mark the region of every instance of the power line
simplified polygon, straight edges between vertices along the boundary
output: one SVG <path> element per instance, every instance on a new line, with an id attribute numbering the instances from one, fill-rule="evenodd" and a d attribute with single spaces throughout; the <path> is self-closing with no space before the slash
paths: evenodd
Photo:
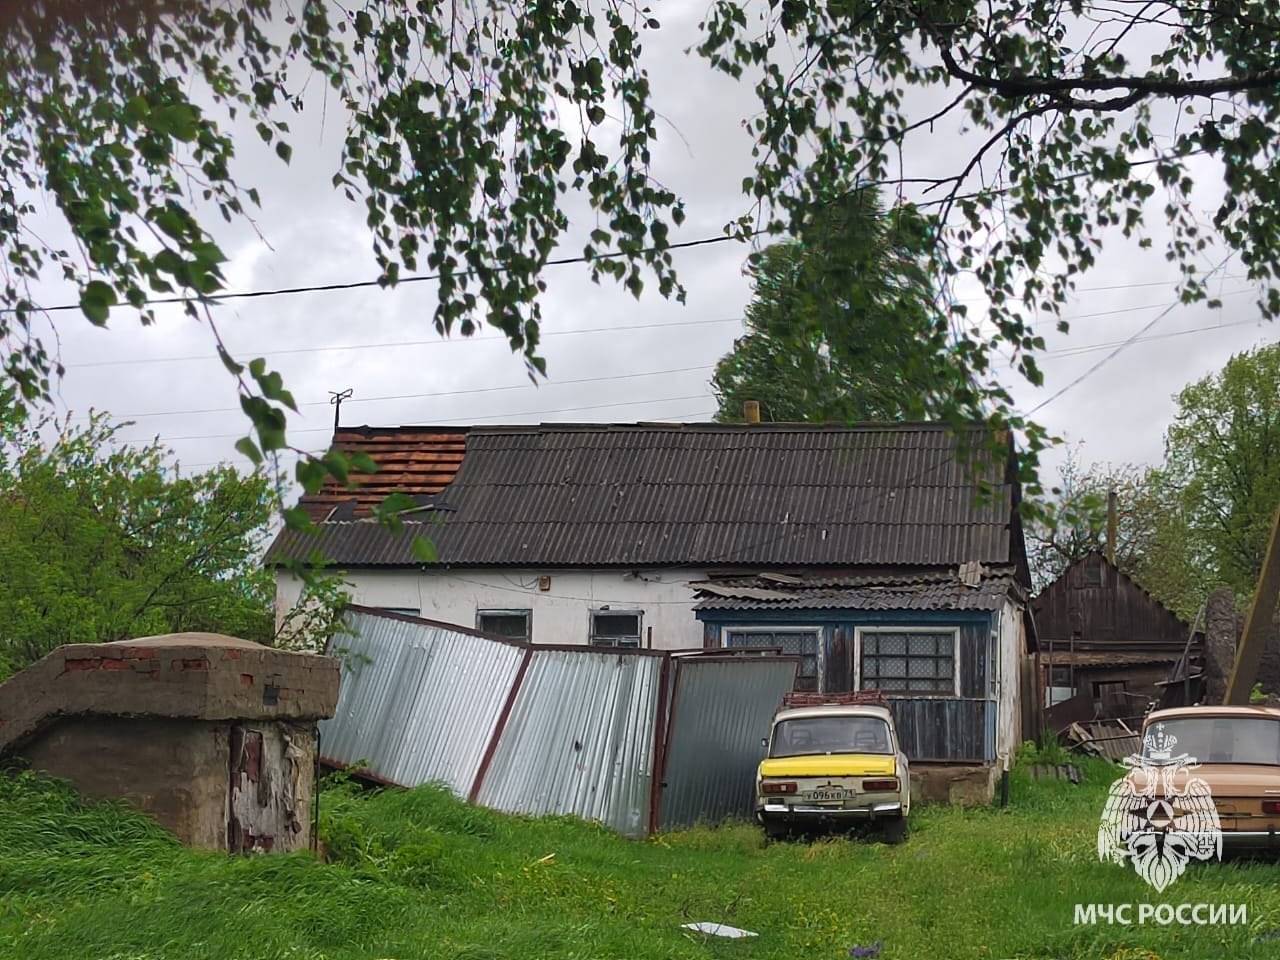
<path id="1" fill-rule="evenodd" d="M 373 288 L 387 289 L 394 286 L 440 279 L 442 274 L 421 274 L 399 278 L 395 285 L 388 285 L 379 280 L 370 280 L 276 288 L 205 295 L 161 297 L 144 300 L 140 306 L 194 303 L 209 303 L 323 292 L 334 292 Z M 590 257 L 582 255 L 547 260 L 543 266 L 556 266 L 620 258 L 626 256 L 682 250 L 730 241 L 742 242 L 766 231 L 755 231 L 744 237 L 724 235 L 643 248 L 628 254 L 623 251 L 610 251 Z M 81 309 L 80 303 L 39 308 L 38 312 L 49 313 Z M 461 270 L 453 272 L 450 277 L 474 276 L 475 270 Z M 506 272 L 500 266 L 494 272 Z M 0 312 L 13 313 L 13 309 Z"/>
<path id="2" fill-rule="evenodd" d="M 1041 355 L 1066 358 L 1098 351 L 1122 344 L 1177 337 L 1191 333 L 1258 323 L 1253 319 L 1148 336 L 1140 336 L 1132 340 L 1112 341 L 1043 351 Z M 472 395 L 521 389 L 532 386 L 526 383 L 516 385 L 371 397 L 354 398 L 344 401 L 350 404 Z M 581 378 L 569 380 L 548 380 L 545 386 L 572 385 L 650 377 L 707 370 L 705 365 L 603 377 Z M 143 412 L 117 415 L 120 420 L 135 420 L 154 417 L 189 416 L 240 412 L 240 407 L 211 408 Z M 743 318 L 722 318 L 713 320 L 697 320 L 657 324 L 641 324 L 628 327 L 605 327 L 559 332 L 564 335 L 644 328 L 727 322 L 740 322 Z M 361 348 L 388 347 L 445 342 L 435 340 L 357 345 L 353 347 L 320 347 L 278 351 L 284 353 Z M 1076 316 L 1072 321 L 1102 316 L 1139 312 L 1161 306 L 1168 312 L 1169 304 L 1152 304 Z M 127 361 L 107 361 L 97 365 L 108 365 L 112 363 L 140 363 L 164 361 L 131 360 Z M 299 407 L 320 406 L 330 401 L 304 401 Z M 1242 290 L 1221 294 L 1227 296 L 1250 292 Z M 202 355 L 191 359 L 212 359 L 211 355 Z M 76 417 L 72 420 L 84 420 L 88 417 Z"/>
<path id="3" fill-rule="evenodd" d="M 1180 306 L 1185 305 L 1179 300 L 1169 304 L 1159 313 L 1128 338 L 1120 343 L 1105 356 L 1087 370 L 1026 413 L 1029 418 L 1049 404 L 1085 380 L 1130 345 L 1137 341 L 1161 319 Z M 1228 260 L 1224 259 L 1205 276 L 1206 282 L 1225 266 Z"/>
<path id="4" fill-rule="evenodd" d="M 482 421 L 580 411 L 704 399 L 708 399 L 704 393 L 689 396 L 655 399 L 641 399 L 573 407 L 528 411 L 521 411 L 468 418 L 470 423 Z M 210 435 L 193 435 L 174 437 L 133 438 L 119 441 L 128 444 L 147 444 L 158 441 L 162 443 L 197 440 L 230 439 L 242 437 L 243 433 Z M 292 429 L 288 431 L 291 436 L 318 433 L 332 433 L 331 428 L 327 427 Z"/>
<path id="5" fill-rule="evenodd" d="M 1148 342 L 1249 325 L 1257 326 L 1264 322 L 1257 317 L 1246 320 L 1189 328 L 1185 330 L 1169 332 L 1140 337 L 1132 342 Z M 1069 347 L 1058 350 L 1044 351 L 1044 355 L 1067 358 L 1083 355 L 1112 347 L 1127 342 L 1122 340 L 1082 346 L 1073 348 Z"/>
<path id="6" fill-rule="evenodd" d="M 344 405 L 399 400 L 434 398 L 481 394 L 533 388 L 532 384 L 526 383 L 516 385 L 370 397 L 357 397 L 345 396 L 342 401 Z M 572 385 L 634 379 L 703 371 L 708 369 L 706 365 L 636 373 L 563 380 L 548 380 L 545 386 Z M 184 416 L 241 412 L 241 407 L 230 407 L 194 409 L 117 415 L 120 420 L 134 420 L 153 417 Z M 308 401 L 297 405 L 301 407 L 332 405 L 331 399 L 322 401 Z M 78 417 L 72 419 L 83 420 L 88 417 Z"/>
<path id="7" fill-rule="evenodd" d="M 495 334 L 452 339 L 441 339 L 369 342 L 353 344 L 291 348 L 267 351 L 239 350 L 234 352 L 264 357 L 324 352 L 427 346 L 484 341 L 506 340 L 505 335 Z M 539 339 L 588 334 L 726 323 L 743 323 L 743 317 L 720 318 L 623 325 L 542 332 Z M 219 361 L 215 353 L 207 352 L 202 354 L 153 358 L 134 358 L 66 364 L 67 369 L 84 369 L 96 367 L 142 365 L 194 361 Z"/>
<path id="8" fill-rule="evenodd" d="M 317 353 L 427 346 L 501 340 L 508 339 L 500 333 L 453 339 L 425 339 L 314 346 L 262 351 L 258 350 L 237 350 L 234 352 L 265 357 Z M 549 331 L 541 334 L 541 339 L 557 337 L 726 323 L 744 323 L 745 317 L 716 318 L 607 326 L 559 331 Z M 67 369 L 86 369 L 100 367 L 147 365 L 182 362 L 215 362 L 219 360 L 213 352 L 197 354 L 150 358 L 135 357 L 120 359 L 82 362 L 66 364 Z M 1161 303 L 1094 312 L 1064 318 L 1069 324 L 1080 320 L 1139 312 L 1165 306 Z M 1090 288 L 1100 290 L 1122 289 L 1126 286 L 1139 287 L 1168 284 L 1162 282 Z M 1220 296 L 1231 296 L 1251 292 L 1249 289 L 1226 292 Z"/>

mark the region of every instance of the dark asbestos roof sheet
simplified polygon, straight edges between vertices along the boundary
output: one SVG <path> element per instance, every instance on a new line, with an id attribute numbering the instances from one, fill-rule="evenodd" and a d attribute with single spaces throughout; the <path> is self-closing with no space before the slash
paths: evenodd
<path id="1" fill-rule="evenodd" d="M 420 513 L 400 537 L 362 517 L 364 502 L 336 506 L 316 536 L 283 530 L 268 552 L 267 562 L 306 557 L 317 548 L 335 563 L 348 566 L 420 566 L 409 546 L 415 533 L 431 538 L 440 564 L 574 566 L 713 565 L 799 566 L 954 565 L 973 560 L 995 565 L 1013 563 L 1010 521 L 1016 494 L 1006 463 L 971 451 L 987 436 L 976 429 L 963 431 L 963 445 L 952 428 L 929 424 L 882 424 L 850 427 L 811 425 L 634 424 L 630 425 L 559 425 L 465 428 L 465 451 L 451 483 L 438 483 L 448 470 L 429 471 L 420 482 L 398 467 L 407 484 L 398 489 L 434 506 L 434 523 Z M 453 449 L 457 434 L 444 428 L 357 428 L 341 431 L 337 440 L 369 432 L 403 464 L 417 442 L 440 458 Z M 980 460 L 988 493 L 980 496 L 974 465 Z M 323 490 L 326 507 L 341 491 Z M 367 442 L 361 446 L 378 460 L 380 452 Z M 302 500 L 316 516 L 320 503 Z M 405 433 L 406 443 L 395 442 L 396 430 Z"/>
<path id="2" fill-rule="evenodd" d="M 985 577 L 974 586 L 967 585 L 955 571 L 900 577 L 857 577 L 809 581 L 799 585 L 771 585 L 760 579 L 704 582 L 692 585 L 700 599 L 694 610 L 967 610 L 990 611 L 999 609 L 1016 588 L 1014 573 L 1010 570 Z"/>

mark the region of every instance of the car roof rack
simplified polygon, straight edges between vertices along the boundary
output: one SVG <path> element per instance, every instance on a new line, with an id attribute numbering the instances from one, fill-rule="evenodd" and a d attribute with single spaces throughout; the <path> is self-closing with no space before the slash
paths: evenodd
<path id="1" fill-rule="evenodd" d="M 856 705 L 878 706 L 891 710 L 891 705 L 881 689 L 866 689 L 861 691 L 821 693 L 798 691 L 789 691 L 783 694 L 781 709 L 835 705 L 843 706 Z"/>

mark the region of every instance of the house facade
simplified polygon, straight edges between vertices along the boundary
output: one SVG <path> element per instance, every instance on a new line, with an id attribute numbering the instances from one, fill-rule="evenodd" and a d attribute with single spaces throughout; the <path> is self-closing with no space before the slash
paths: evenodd
<path id="1" fill-rule="evenodd" d="M 982 791 L 1035 720 L 1020 684 L 1030 685 L 1033 639 L 1025 616 L 1028 578 L 1011 441 L 993 457 L 988 433 L 933 424 L 813 425 L 628 424 L 445 428 L 347 428 L 334 435 L 337 448 L 368 453 L 379 466 L 377 474 L 355 477 L 353 490 L 332 484 L 301 502 L 318 526 L 316 534 L 282 531 L 267 553 L 268 564 L 322 553 L 353 585 L 355 602 L 528 641 L 632 649 L 748 647 L 800 655 L 799 687 L 834 691 L 878 686 L 892 696 L 912 760 L 971 767 Z M 399 536 L 370 519 L 371 507 L 395 490 L 416 498 Z M 277 570 L 278 609 L 287 610 L 300 592 L 295 577 Z M 412 548 L 415 535 L 431 540 L 435 561 L 425 564 Z"/>

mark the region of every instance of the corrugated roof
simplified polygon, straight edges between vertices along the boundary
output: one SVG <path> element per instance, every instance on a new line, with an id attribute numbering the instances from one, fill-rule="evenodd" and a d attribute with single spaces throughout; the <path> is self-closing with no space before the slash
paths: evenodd
<path id="1" fill-rule="evenodd" d="M 983 578 L 977 586 L 968 586 L 954 573 L 898 577 L 828 578 L 796 585 L 769 584 L 761 578 L 691 584 L 700 598 L 694 610 L 805 610 L 826 609 L 861 610 L 997 610 L 1015 589 L 1015 575 L 1010 571 Z"/>
<path id="2" fill-rule="evenodd" d="M 426 535 L 435 544 L 440 565 L 702 565 L 954 565 L 973 560 L 994 564 L 1013 564 L 1010 521 L 1016 494 L 1005 463 L 994 464 L 988 456 L 981 480 L 952 428 L 936 424 L 804 425 L 635 424 L 472 427 L 466 433 L 465 455 L 453 481 L 441 490 L 429 483 L 400 488 L 411 495 L 434 494 L 438 522 L 413 521 L 399 537 L 367 520 L 321 522 L 319 536 L 282 531 L 268 553 L 268 562 L 306 557 L 318 547 L 334 563 L 350 566 L 421 566 L 410 551 L 413 535 Z M 976 429 L 964 432 L 971 448 L 984 435 Z M 982 480 L 995 491 L 980 497 Z"/>

